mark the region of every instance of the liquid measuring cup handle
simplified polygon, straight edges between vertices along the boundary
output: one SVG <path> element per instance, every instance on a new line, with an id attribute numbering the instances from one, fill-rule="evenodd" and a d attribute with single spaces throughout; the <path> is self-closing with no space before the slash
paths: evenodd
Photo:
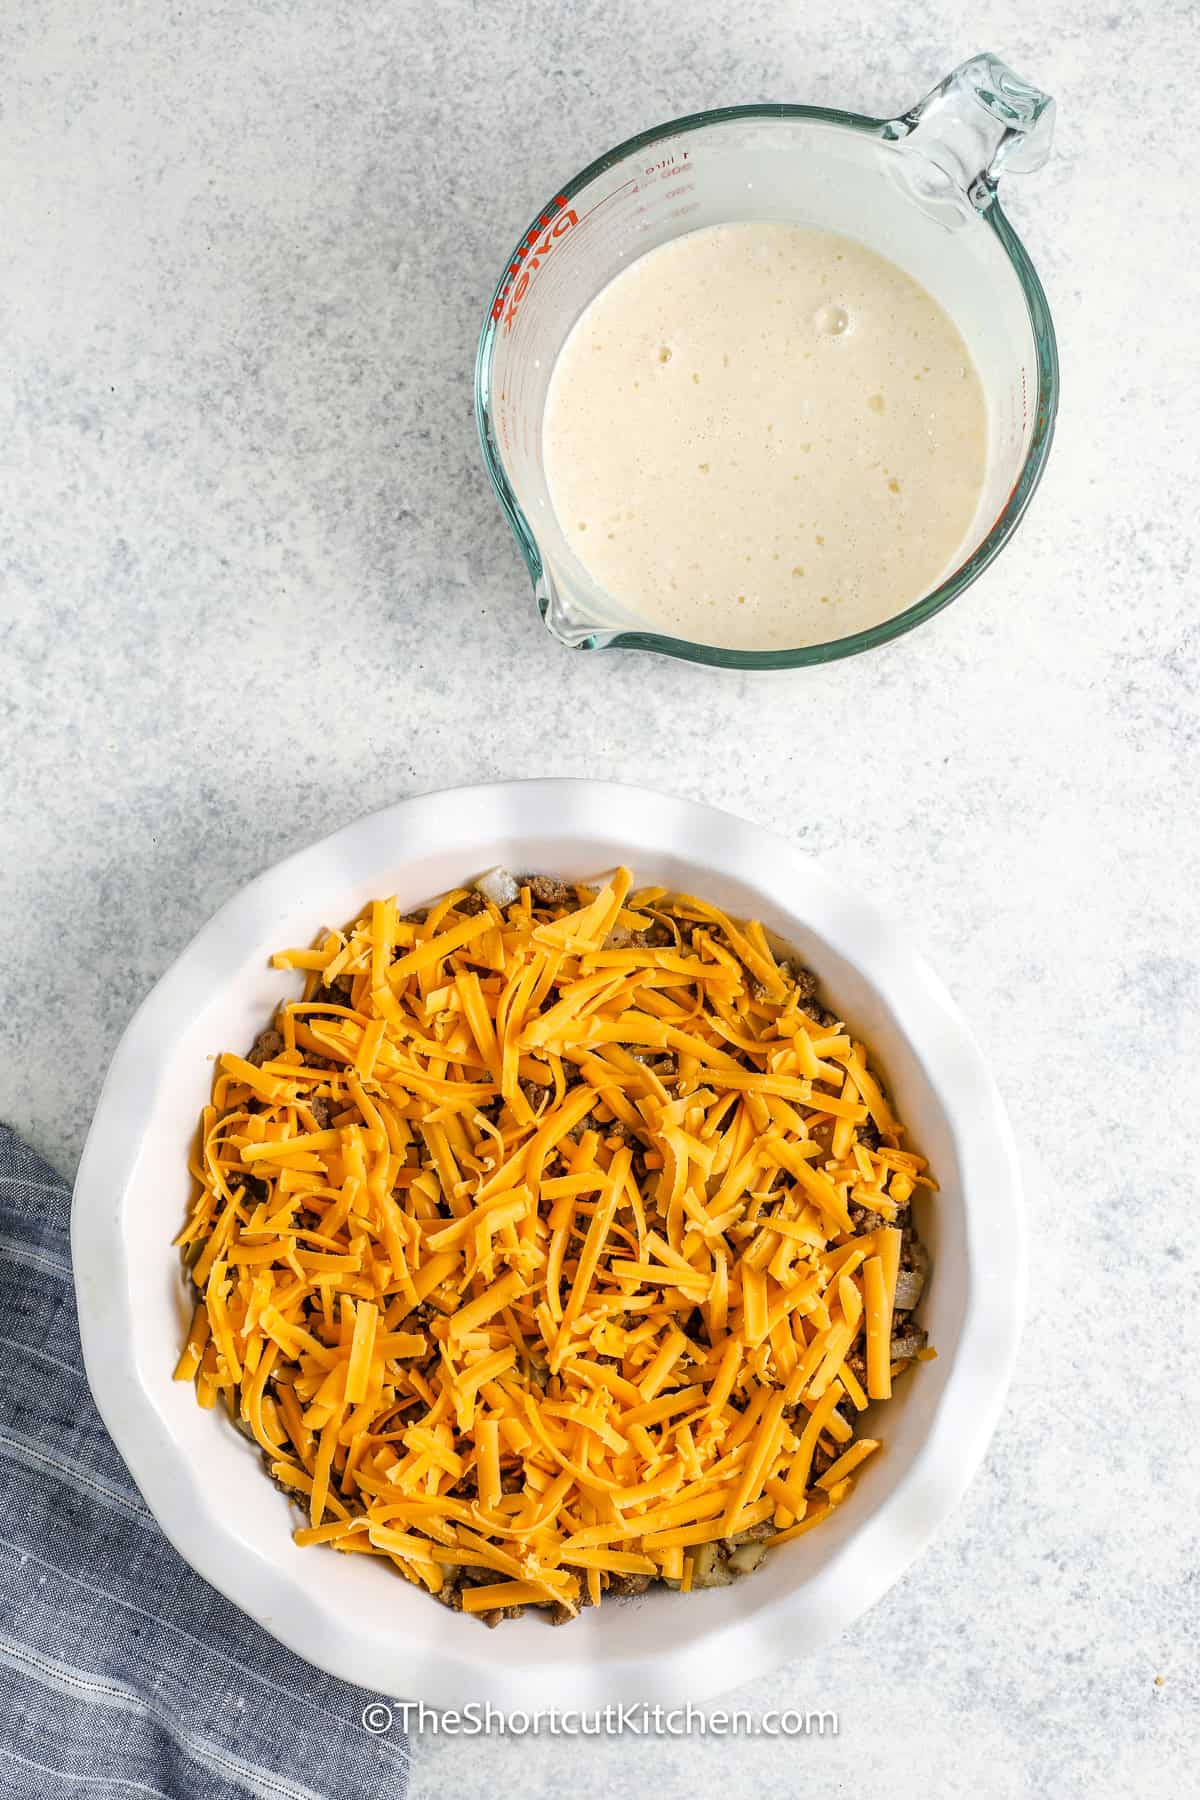
<path id="1" fill-rule="evenodd" d="M 1056 107 L 1052 98 L 1023 80 L 995 56 L 984 51 L 956 67 L 915 107 L 886 126 L 883 136 L 900 150 L 903 180 L 916 201 L 951 224 L 964 221 L 991 206 L 1001 174 L 1034 172 L 1043 166 L 1050 153 Z"/>

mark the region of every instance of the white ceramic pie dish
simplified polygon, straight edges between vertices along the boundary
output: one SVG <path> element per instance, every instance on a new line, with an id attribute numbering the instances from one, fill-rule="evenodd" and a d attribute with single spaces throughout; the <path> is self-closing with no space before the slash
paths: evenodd
<path id="1" fill-rule="evenodd" d="M 959 1499 L 984 1453 L 1002 1405 L 1019 1337 L 1025 1278 L 1024 1226 L 1016 1152 L 998 1093 L 976 1045 L 941 985 L 888 921 L 773 834 L 715 809 L 612 783 L 544 780 L 462 789 L 411 799 L 357 822 L 259 876 L 206 925 L 143 1003 L 117 1047 L 74 1185 L 72 1246 L 85 1367 L 101 1415 L 161 1528 L 193 1567 L 285 1644 L 321 1668 L 377 1692 L 449 1707 L 470 1700 L 524 1708 L 700 1701 L 826 1643 L 880 1597 L 916 1557 Z M 374 1561 L 293 1545 L 289 1505 L 265 1477 L 256 1450 L 171 1375 L 190 1308 L 172 1241 L 190 1195 L 185 1155 L 218 1051 L 246 1046 L 299 978 L 270 970 L 270 952 L 353 916 L 367 897 L 394 892 L 409 907 L 494 864 L 589 877 L 626 861 L 640 878 L 698 892 L 777 931 L 821 977 L 826 1000 L 871 1044 L 917 1147 L 931 1160 L 942 1190 L 919 1214 L 934 1269 L 921 1313 L 939 1357 L 909 1372 L 879 1419 L 884 1449 L 866 1465 L 849 1500 L 823 1526 L 774 1552 L 760 1571 L 730 1587 L 684 1596 L 658 1590 L 638 1599 L 607 1603 L 560 1630 L 531 1614 L 491 1631 L 384 1572 Z"/>

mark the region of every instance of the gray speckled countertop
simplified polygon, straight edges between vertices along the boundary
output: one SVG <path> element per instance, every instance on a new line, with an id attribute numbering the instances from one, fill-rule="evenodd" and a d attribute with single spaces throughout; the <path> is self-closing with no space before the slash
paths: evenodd
<path id="1" fill-rule="evenodd" d="M 72 1172 L 107 1057 L 132 1008 L 212 909 L 264 865 L 363 811 L 430 786 L 544 771 L 645 781 L 774 823 L 901 916 L 960 1001 L 991 1057 L 1027 1158 L 1033 1245 L 1031 1315 L 1010 1405 L 983 1473 L 934 1550 L 834 1648 L 737 1696 L 755 1709 L 796 1704 L 841 1711 L 837 1740 L 415 1742 L 413 1794 L 790 1794 L 1090 1796 L 1195 1793 L 1199 1342 L 1193 1133 L 1200 1054 L 1196 419 L 1200 294 L 1187 137 L 1200 68 L 1195 7 L 1012 3 L 981 24 L 950 2 L 629 4 L 191 4 L 45 0 L 5 16 L 2 507 L 0 923 L 4 932 L 0 1113 Z M 1051 166 L 1009 185 L 1008 205 L 1050 292 L 1065 365 L 1059 440 L 1027 523 L 992 571 L 937 621 L 882 652 L 772 685 L 636 657 L 571 655 L 546 636 L 479 462 L 471 411 L 471 364 L 482 306 L 514 235 L 554 182 L 647 123 L 719 102 L 782 97 L 894 113 L 983 40 L 1059 98 L 1059 134 Z M 798 719 L 810 709 L 855 739 L 854 780 L 813 779 Z"/>

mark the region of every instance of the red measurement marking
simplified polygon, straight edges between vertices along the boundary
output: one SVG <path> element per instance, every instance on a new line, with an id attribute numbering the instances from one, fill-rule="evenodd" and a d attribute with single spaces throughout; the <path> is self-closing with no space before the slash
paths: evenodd
<path id="1" fill-rule="evenodd" d="M 533 275 L 561 238 L 579 221 L 573 208 L 555 214 L 539 242 L 531 232 L 532 243 L 527 239 L 508 271 L 508 280 L 493 305 L 492 316 L 497 322 L 503 314 L 505 333 L 511 332 L 517 310 L 528 288 Z"/>
<path id="2" fill-rule="evenodd" d="M 523 266 L 528 259 L 530 269 L 536 269 L 541 257 L 546 254 L 552 238 L 557 234 L 562 223 L 561 209 L 566 205 L 565 196 L 559 194 L 531 229 L 517 249 L 506 273 L 503 285 L 493 304 L 492 315 L 494 321 L 498 321 L 504 312 L 505 302 L 515 281 L 519 286 L 521 278 L 528 275 Z M 539 235 L 544 231 L 548 235 L 539 243 Z M 574 223 L 574 213 L 569 216 Z M 525 291 L 526 281 L 520 292 Z"/>
<path id="3" fill-rule="evenodd" d="M 688 161 L 690 152 L 685 149 L 677 157 L 674 153 L 654 164 L 647 166 L 644 172 L 647 176 L 658 174 L 668 174 L 673 170 L 678 169 L 679 165 Z"/>
<path id="4" fill-rule="evenodd" d="M 581 217 L 573 207 L 566 210 L 566 196 L 559 195 L 530 231 L 519 247 L 507 272 L 504 283 L 493 304 L 492 317 L 494 322 L 503 321 L 505 335 L 511 332 L 519 308 L 534 274 L 563 238 L 574 228 L 583 224 L 602 206 L 630 187 L 637 192 L 636 182 L 631 178 L 596 202 Z"/>
<path id="5" fill-rule="evenodd" d="M 635 178 L 631 178 L 616 189 L 612 190 L 595 203 L 581 216 L 580 223 L 584 222 L 603 206 L 626 190 L 631 189 L 633 195 L 639 191 Z"/>

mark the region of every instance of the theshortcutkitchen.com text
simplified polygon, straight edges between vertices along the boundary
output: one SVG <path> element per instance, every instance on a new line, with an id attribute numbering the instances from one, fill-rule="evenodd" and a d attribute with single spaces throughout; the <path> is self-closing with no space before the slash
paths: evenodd
<path id="1" fill-rule="evenodd" d="M 393 1730 L 449 1736 L 657 1736 L 770 1737 L 837 1736 L 839 1725 L 837 1712 L 779 1708 L 754 1715 L 749 1710 L 634 1704 L 575 1709 L 550 1708 L 542 1711 L 503 1710 L 490 1703 L 466 1703 L 458 1709 L 438 1709 L 419 1702 L 398 1701 L 369 1703 L 360 1715 L 363 1728 L 374 1736 L 384 1735 Z"/>

